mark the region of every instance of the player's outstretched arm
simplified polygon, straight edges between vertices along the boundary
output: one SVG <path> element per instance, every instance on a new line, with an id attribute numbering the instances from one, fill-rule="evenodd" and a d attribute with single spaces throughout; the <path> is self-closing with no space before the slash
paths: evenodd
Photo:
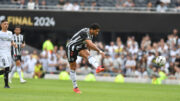
<path id="1" fill-rule="evenodd" d="M 90 40 L 85 40 L 87 44 L 88 48 L 89 48 L 98 52 L 99 53 L 104 57 L 105 56 L 104 52 L 103 52 Z"/>

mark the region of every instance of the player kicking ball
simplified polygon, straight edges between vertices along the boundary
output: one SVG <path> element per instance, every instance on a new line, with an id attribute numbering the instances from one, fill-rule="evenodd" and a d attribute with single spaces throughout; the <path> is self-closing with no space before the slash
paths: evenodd
<path id="1" fill-rule="evenodd" d="M 96 73 L 98 73 L 102 71 L 104 71 L 104 67 L 103 69 L 102 66 L 100 66 L 94 57 L 90 56 L 88 49 L 91 49 L 96 51 L 102 55 L 104 57 L 105 54 L 92 42 L 92 39 L 93 37 L 98 35 L 100 30 L 100 28 L 99 24 L 95 23 L 89 26 L 91 27 L 88 28 L 84 28 L 79 31 L 75 34 L 73 36 L 67 44 L 66 47 L 66 52 L 70 66 L 70 75 L 73 85 L 73 91 L 76 93 L 81 93 L 77 85 L 76 78 L 76 71 L 75 73 L 76 67 L 76 60 L 78 55 L 88 60 L 88 61 L 92 66 L 96 68 Z"/>
<path id="2" fill-rule="evenodd" d="M 13 36 L 11 31 L 8 31 L 8 29 L 9 25 L 7 20 L 2 20 L 1 23 L 0 39 L 0 69 L 1 69 L 0 71 L 0 75 L 4 74 L 4 80 L 5 84 L 4 88 L 10 88 L 8 84 L 8 76 L 11 64 L 12 63 L 11 58 L 11 45 L 12 45 L 17 48 L 17 46 L 13 41 Z"/>

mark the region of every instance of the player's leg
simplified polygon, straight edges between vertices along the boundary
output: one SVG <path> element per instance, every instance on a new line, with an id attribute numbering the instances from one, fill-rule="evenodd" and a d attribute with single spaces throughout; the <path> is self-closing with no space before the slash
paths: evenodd
<path id="1" fill-rule="evenodd" d="M 21 62 L 19 58 L 16 62 L 17 71 L 19 75 L 20 81 L 21 83 L 25 83 L 27 81 L 23 79 L 21 73 Z"/>
<path id="2" fill-rule="evenodd" d="M 93 56 L 90 56 L 90 54 L 88 50 L 86 49 L 81 50 L 79 51 L 79 55 L 88 60 L 89 63 L 95 68 L 96 68 L 96 73 L 98 73 L 105 70 L 103 69 L 105 68 L 100 68 L 103 66 L 99 66 L 98 62 L 96 60 Z"/>
<path id="3" fill-rule="evenodd" d="M 8 82 L 9 69 L 9 67 L 6 67 L 4 70 L 4 80 L 5 84 L 4 88 L 10 88 Z"/>
<path id="4" fill-rule="evenodd" d="M 73 84 L 73 88 L 77 88 L 78 86 L 77 87 L 76 76 L 76 71 L 75 73 L 76 67 L 76 62 L 72 62 L 71 64 L 70 62 L 70 76 Z"/>
<path id="5" fill-rule="evenodd" d="M 4 74 L 4 70 L 0 70 L 0 75 L 3 75 Z"/>
<path id="6" fill-rule="evenodd" d="M 75 69 L 76 71 L 76 64 L 77 66 L 76 61 L 78 53 L 78 51 L 73 51 L 71 50 L 71 46 L 69 46 L 66 48 L 66 52 L 70 66 L 70 77 L 72 81 L 73 87 L 73 91 L 76 93 L 81 93 L 81 92 L 78 88 L 76 78 L 76 74 Z"/>
<path id="7" fill-rule="evenodd" d="M 9 82 L 12 83 L 12 80 L 13 76 L 17 69 L 16 65 L 14 65 L 9 75 Z"/>
<path id="8" fill-rule="evenodd" d="M 70 67 L 71 71 L 70 69 L 70 75 L 73 85 L 73 91 L 77 93 L 81 93 L 81 92 L 78 87 L 76 79 L 76 72 L 75 72 L 77 64 L 76 65 L 76 61 L 74 62 L 70 62 Z"/>
<path id="9" fill-rule="evenodd" d="M 16 58 L 13 54 L 12 60 L 11 58 L 13 66 L 12 65 L 11 70 L 9 74 L 9 83 L 12 83 L 12 79 L 14 74 L 17 70 L 16 63 L 15 64 Z"/>

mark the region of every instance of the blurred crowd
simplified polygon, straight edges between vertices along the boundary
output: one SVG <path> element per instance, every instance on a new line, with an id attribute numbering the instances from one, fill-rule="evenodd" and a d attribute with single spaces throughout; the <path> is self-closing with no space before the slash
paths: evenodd
<path id="1" fill-rule="evenodd" d="M 180 79 L 180 38 L 178 35 L 178 30 L 174 29 L 171 34 L 168 35 L 166 40 L 162 38 L 157 42 L 152 42 L 150 36 L 148 35 L 144 36 L 141 41 L 136 42 L 135 36 L 130 36 L 128 37 L 126 42 L 124 43 L 122 42 L 121 37 L 117 37 L 116 41 L 111 41 L 109 45 L 105 45 L 101 42 L 95 42 L 96 45 L 107 54 L 103 57 L 95 51 L 90 50 L 90 54 L 96 58 L 99 65 L 103 65 L 105 69 L 105 71 L 98 75 L 107 76 L 115 76 L 115 75 L 120 73 L 127 77 L 146 78 L 148 77 L 148 74 L 146 70 L 150 65 L 152 63 L 152 59 L 160 55 L 165 56 L 167 60 L 166 65 L 160 68 L 159 67 L 159 71 L 163 71 L 170 79 Z M 50 40 L 46 40 L 47 44 L 43 44 L 43 50 L 39 53 L 35 50 L 31 53 L 30 54 L 27 50 L 23 50 L 22 55 L 23 64 L 23 68 L 24 72 L 29 73 L 35 76 L 42 77 L 43 77 L 44 74 L 49 73 L 56 74 L 54 73 L 58 73 L 61 71 L 69 71 L 69 66 L 68 61 L 66 56 L 66 52 L 63 46 L 53 46 L 52 42 Z M 86 75 L 90 73 L 94 73 L 95 69 L 95 68 L 90 65 L 86 60 L 80 57 L 78 57 L 76 62 L 78 63 L 77 70 L 77 74 L 84 75 Z"/>
<path id="2" fill-rule="evenodd" d="M 54 6 L 55 5 L 58 7 L 56 8 L 61 8 L 66 11 L 75 11 L 84 10 L 83 6 L 84 7 L 91 7 L 87 10 L 93 10 L 98 9 L 95 7 L 114 7 L 118 8 L 122 7 L 146 7 L 148 11 L 149 10 L 155 10 L 151 8 L 156 8 L 155 11 L 161 12 L 165 12 L 169 9 L 167 8 L 176 8 L 176 10 L 180 10 L 180 0 L 145 0 L 112 0 L 108 1 L 104 0 L 91 0 L 93 1 L 85 0 L 56 0 L 52 1 L 44 0 L 11 0 L 11 3 L 14 4 L 20 5 L 20 8 L 23 9 L 31 9 L 29 10 L 38 9 L 46 9 L 48 5 Z"/>

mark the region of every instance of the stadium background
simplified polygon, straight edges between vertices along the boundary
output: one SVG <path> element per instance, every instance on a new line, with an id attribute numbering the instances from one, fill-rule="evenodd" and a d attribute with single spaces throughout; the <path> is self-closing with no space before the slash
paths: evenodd
<path id="1" fill-rule="evenodd" d="M 122 83 L 127 82 L 162 84 L 180 84 L 180 67 L 175 63 L 180 63 L 178 59 L 180 58 L 180 37 L 179 33 L 180 27 L 180 8 L 180 0 L 69 0 L 69 2 L 62 0 L 32 0 L 31 4 L 29 4 L 29 0 L 0 0 L 0 20 L 7 19 L 10 25 L 9 29 L 13 31 L 15 25 L 21 25 L 22 29 L 22 33 L 25 37 L 27 47 L 22 51 L 23 57 L 28 57 L 23 63 L 24 73 L 24 77 L 29 78 L 38 78 L 38 76 L 32 75 L 36 72 L 46 74 L 39 76 L 48 79 L 59 79 L 59 74 L 63 71 L 69 72 L 67 61 L 64 50 L 61 46 L 65 47 L 66 44 L 73 34 L 84 27 L 88 27 L 90 24 L 95 22 L 100 24 L 102 28 L 98 37 L 94 39 L 99 48 L 100 48 L 106 52 L 106 58 L 101 58 L 95 51 L 90 53 L 95 56 L 100 64 L 104 64 L 106 68 L 106 71 L 97 75 L 95 74 L 96 78 L 90 79 L 90 81 L 95 79 L 98 81 L 116 81 L 117 76 L 117 81 Z M 80 82 L 80 84 L 86 93 L 90 91 L 89 95 L 85 95 L 79 98 L 93 96 L 94 100 L 99 99 L 99 96 L 92 95 L 100 93 L 102 97 L 106 94 L 118 101 L 118 94 L 122 94 L 124 100 L 134 100 L 143 101 L 148 97 L 148 101 L 152 101 L 153 96 L 157 101 L 163 100 L 164 101 L 175 100 L 179 101 L 179 95 L 178 86 L 169 86 L 164 85 L 160 86 L 132 84 L 118 84 L 102 82 L 95 83 Z M 44 95 L 51 93 L 54 95 L 44 100 L 55 99 L 51 97 L 55 96 L 59 99 L 65 95 L 71 95 L 72 97 L 69 98 L 65 96 L 66 100 L 74 100 L 74 96 L 69 92 L 66 89 L 70 90 L 71 83 L 67 81 L 61 81 L 41 80 L 37 81 L 33 79 L 28 79 L 27 85 L 20 85 L 16 79 L 12 85 L 15 89 L 11 90 L 25 96 L 21 100 L 27 99 L 30 95 L 35 96 L 33 90 L 42 94 L 42 89 L 47 88 Z M 159 68 L 157 72 L 163 74 L 162 78 L 164 82 L 152 82 L 150 78 L 148 78 L 146 69 L 153 57 L 157 56 L 162 55 L 166 57 L 167 61 L 165 67 Z M 78 76 L 78 80 L 84 80 L 89 73 L 94 73 L 94 68 L 85 61 L 80 59 L 77 71 Z M 44 50 L 42 45 L 46 42 L 50 42 L 54 45 L 54 49 Z M 21 94 L 26 91 L 23 89 L 26 88 L 29 95 Z M 64 93 L 60 96 L 53 93 L 58 92 Z M 111 101 L 111 99 L 106 96 L 103 99 Z M 11 93 L 17 101 L 16 94 Z M 144 94 L 144 98 L 140 99 L 141 94 Z M 39 94 L 37 97 L 41 96 L 45 98 L 47 97 Z M 9 98 L 8 101 L 14 101 L 14 99 Z M 90 90 L 91 88 L 86 89 L 89 86 L 95 89 Z M 10 92 L 3 90 L 5 94 Z M 7 97 L 1 97 L 6 101 Z M 36 97 L 28 99 L 30 100 L 36 99 Z M 53 84 L 58 86 L 51 87 Z M 128 94 L 133 95 L 129 98 Z M 96 89 L 96 87 L 100 88 L 101 90 Z M 62 87 L 58 87 L 60 83 Z M 15 77 L 19 77 L 16 74 Z M 90 78 L 93 75 L 89 75 Z M 43 86 L 37 86 L 39 85 L 45 85 Z M 52 41 L 47 41 L 49 39 Z"/>

